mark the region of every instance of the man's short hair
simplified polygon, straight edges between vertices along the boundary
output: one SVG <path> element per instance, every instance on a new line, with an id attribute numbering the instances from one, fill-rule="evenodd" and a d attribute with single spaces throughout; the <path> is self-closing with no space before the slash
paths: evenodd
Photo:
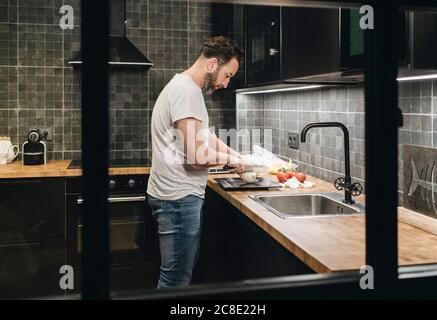
<path id="1" fill-rule="evenodd" d="M 229 62 L 232 58 L 236 58 L 240 65 L 243 61 L 244 57 L 244 52 L 242 48 L 234 41 L 226 37 L 222 36 L 217 36 L 210 38 L 204 42 L 201 48 L 200 52 L 200 56 L 204 56 L 206 58 L 217 58 L 220 64 L 225 64 Z"/>

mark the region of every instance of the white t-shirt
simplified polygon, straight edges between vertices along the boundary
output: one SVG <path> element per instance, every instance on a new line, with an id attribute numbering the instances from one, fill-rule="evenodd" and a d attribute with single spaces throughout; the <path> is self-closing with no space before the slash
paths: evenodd
<path id="1" fill-rule="evenodd" d="M 153 197 L 163 200 L 175 200 L 190 195 L 195 195 L 203 198 L 204 196 L 209 172 L 209 168 L 183 164 L 182 160 L 183 156 L 183 144 L 177 142 L 174 125 L 176 121 L 187 118 L 194 118 L 202 122 L 202 128 L 207 130 L 209 124 L 207 111 L 201 89 L 189 75 L 181 74 L 176 74 L 161 92 L 154 106 L 151 121 L 152 151 L 152 166 L 148 186 L 147 193 Z"/>

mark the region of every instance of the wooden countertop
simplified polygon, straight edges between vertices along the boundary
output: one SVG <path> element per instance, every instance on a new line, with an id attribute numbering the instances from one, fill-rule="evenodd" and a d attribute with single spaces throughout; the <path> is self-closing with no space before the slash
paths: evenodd
<path id="1" fill-rule="evenodd" d="M 71 160 L 54 160 L 49 162 L 45 165 L 25 166 L 20 162 L 16 161 L 10 164 L 0 165 L 0 179 L 15 178 L 31 178 L 54 177 L 67 177 L 82 176 L 82 169 L 68 169 Z M 127 167 L 125 168 L 109 168 L 109 174 L 112 175 L 142 174 L 150 174 L 150 167 Z"/>
<path id="2" fill-rule="evenodd" d="M 365 215 L 324 217 L 296 217 L 284 219 L 277 216 L 250 198 L 249 195 L 272 193 L 301 193 L 324 192 L 337 192 L 332 184 L 309 176 L 308 179 L 316 183 L 315 187 L 311 189 L 281 189 L 265 191 L 236 191 L 228 192 L 223 190 L 213 179 L 220 177 L 229 177 L 229 175 L 213 175 L 209 177 L 208 186 L 233 205 L 316 272 L 323 273 L 356 270 L 365 264 Z M 432 263 L 437 263 L 437 220 L 432 219 L 403 208 L 399 208 L 399 222 L 398 226 L 399 238 L 398 246 L 399 250 L 399 264 L 403 266 L 410 265 Z M 353 198 L 364 204 L 364 196 Z"/>
<path id="3" fill-rule="evenodd" d="M 358 269 L 365 264 L 365 220 L 364 215 L 327 217 L 301 217 L 282 219 L 277 216 L 253 200 L 248 196 L 263 193 L 297 193 L 320 192 L 337 192 L 331 184 L 315 178 L 307 177 L 317 185 L 313 188 L 292 190 L 283 188 L 269 191 L 238 191 L 226 192 L 213 180 L 218 177 L 227 177 L 231 175 L 211 175 L 208 182 L 208 186 L 228 201 L 316 272 L 334 272 Z M 398 228 L 399 232 L 399 265 L 407 265 L 437 263 L 437 219 L 432 219 L 404 208 L 399 208 L 398 212 L 399 220 Z M 20 161 L 5 165 L 0 165 L 0 179 L 17 178 L 70 177 L 82 175 L 82 169 L 68 169 L 71 160 L 49 161 L 47 165 L 29 166 L 23 166 Z M 109 168 L 109 174 L 113 175 L 136 174 L 150 174 L 150 167 L 133 167 L 131 168 Z M 354 199 L 364 204 L 364 195 Z"/>

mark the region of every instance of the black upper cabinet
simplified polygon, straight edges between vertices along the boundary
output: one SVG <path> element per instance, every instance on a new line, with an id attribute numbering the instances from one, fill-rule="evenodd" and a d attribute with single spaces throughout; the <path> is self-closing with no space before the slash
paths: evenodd
<path id="1" fill-rule="evenodd" d="M 287 7 L 282 9 L 282 79 L 286 80 L 291 78 L 338 71 L 339 65 L 339 9 L 301 8 Z"/>
<path id="2" fill-rule="evenodd" d="M 251 85 L 274 82 L 280 80 L 281 68 L 281 46 L 280 36 L 281 24 L 280 17 L 281 7 L 251 6 L 247 6 L 246 9 L 246 70 L 247 74 L 246 79 L 247 84 Z"/>
<path id="3" fill-rule="evenodd" d="M 245 62 L 240 68 L 235 79 L 231 80 L 230 88 L 241 88 L 245 86 L 267 85 L 281 82 L 290 78 L 337 71 L 339 67 L 339 36 L 338 9 L 324 9 L 266 6 L 249 6 L 222 4 L 213 4 L 213 35 L 223 35 L 233 38 L 245 49 Z"/>
<path id="4" fill-rule="evenodd" d="M 252 86 L 279 83 L 291 78 L 338 71 L 339 67 L 339 9 L 327 9 L 257 6 L 245 6 L 246 60 L 246 86 Z"/>
<path id="5" fill-rule="evenodd" d="M 411 25 L 410 30 L 411 37 L 410 40 L 410 47 L 413 49 L 410 51 L 411 57 L 411 68 L 416 69 L 437 69 L 437 13 L 419 12 L 414 12 L 410 14 Z"/>
<path id="6" fill-rule="evenodd" d="M 401 71 L 410 70 L 433 69 L 437 69 L 437 14 L 429 12 L 399 12 L 398 17 L 398 46 L 399 64 Z M 364 51 L 363 38 L 363 32 L 359 27 L 359 15 L 358 10 L 342 10 L 341 17 L 341 67 L 347 69 L 355 69 L 364 67 L 364 62 L 363 55 Z"/>
<path id="7" fill-rule="evenodd" d="M 359 24 L 361 16 L 358 9 L 341 9 L 258 6 L 249 6 L 222 4 L 214 4 L 213 9 L 213 35 L 223 35 L 233 38 L 245 49 L 245 63 L 241 65 L 236 77 L 231 80 L 230 88 L 235 89 L 260 85 L 307 80 L 311 82 L 329 82 L 333 79 L 337 82 L 354 82 L 353 76 L 359 75 L 364 66 L 364 33 Z M 398 16 L 398 49 L 400 70 L 408 72 L 412 69 L 437 69 L 437 14 L 426 12 L 400 12 Z M 358 73 L 348 72 L 358 70 Z"/>
<path id="8" fill-rule="evenodd" d="M 361 29 L 359 24 L 361 16 L 358 9 L 345 9 L 341 9 L 340 30 L 340 66 L 342 70 L 355 69 L 360 69 L 364 68 L 364 31 Z M 407 65 L 409 62 L 409 52 L 408 48 L 410 21 L 408 14 L 404 12 L 399 12 L 398 17 L 398 60 L 400 65 Z"/>
<path id="9" fill-rule="evenodd" d="M 222 35 L 228 37 L 232 36 L 233 22 L 233 11 L 234 7 L 233 5 L 217 3 L 213 3 L 211 6 L 212 10 L 212 36 L 218 36 Z"/>
<path id="10" fill-rule="evenodd" d="M 244 13 L 245 7 L 241 5 L 224 4 L 212 3 L 212 36 L 218 36 L 222 35 L 230 38 L 237 42 L 244 51 L 245 49 L 245 22 Z M 237 74 L 230 80 L 229 88 L 234 89 L 243 87 L 245 84 L 245 62 L 243 61 L 239 67 Z"/>

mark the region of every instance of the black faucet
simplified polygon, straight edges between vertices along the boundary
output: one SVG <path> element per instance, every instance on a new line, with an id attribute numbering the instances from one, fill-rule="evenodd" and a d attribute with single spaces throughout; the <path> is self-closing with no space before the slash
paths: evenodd
<path id="1" fill-rule="evenodd" d="M 357 182 L 352 184 L 350 172 L 350 165 L 349 142 L 349 133 L 347 128 L 344 124 L 337 122 L 320 122 L 318 123 L 310 123 L 304 127 L 301 133 L 301 142 L 304 143 L 306 142 L 306 135 L 309 129 L 319 127 L 337 127 L 341 128 L 343 132 L 344 138 L 345 160 L 345 177 L 340 177 L 335 180 L 334 185 L 338 190 L 345 190 L 345 198 L 343 201 L 348 204 L 353 204 L 352 195 L 356 196 L 361 194 L 363 189 L 361 185 Z"/>

